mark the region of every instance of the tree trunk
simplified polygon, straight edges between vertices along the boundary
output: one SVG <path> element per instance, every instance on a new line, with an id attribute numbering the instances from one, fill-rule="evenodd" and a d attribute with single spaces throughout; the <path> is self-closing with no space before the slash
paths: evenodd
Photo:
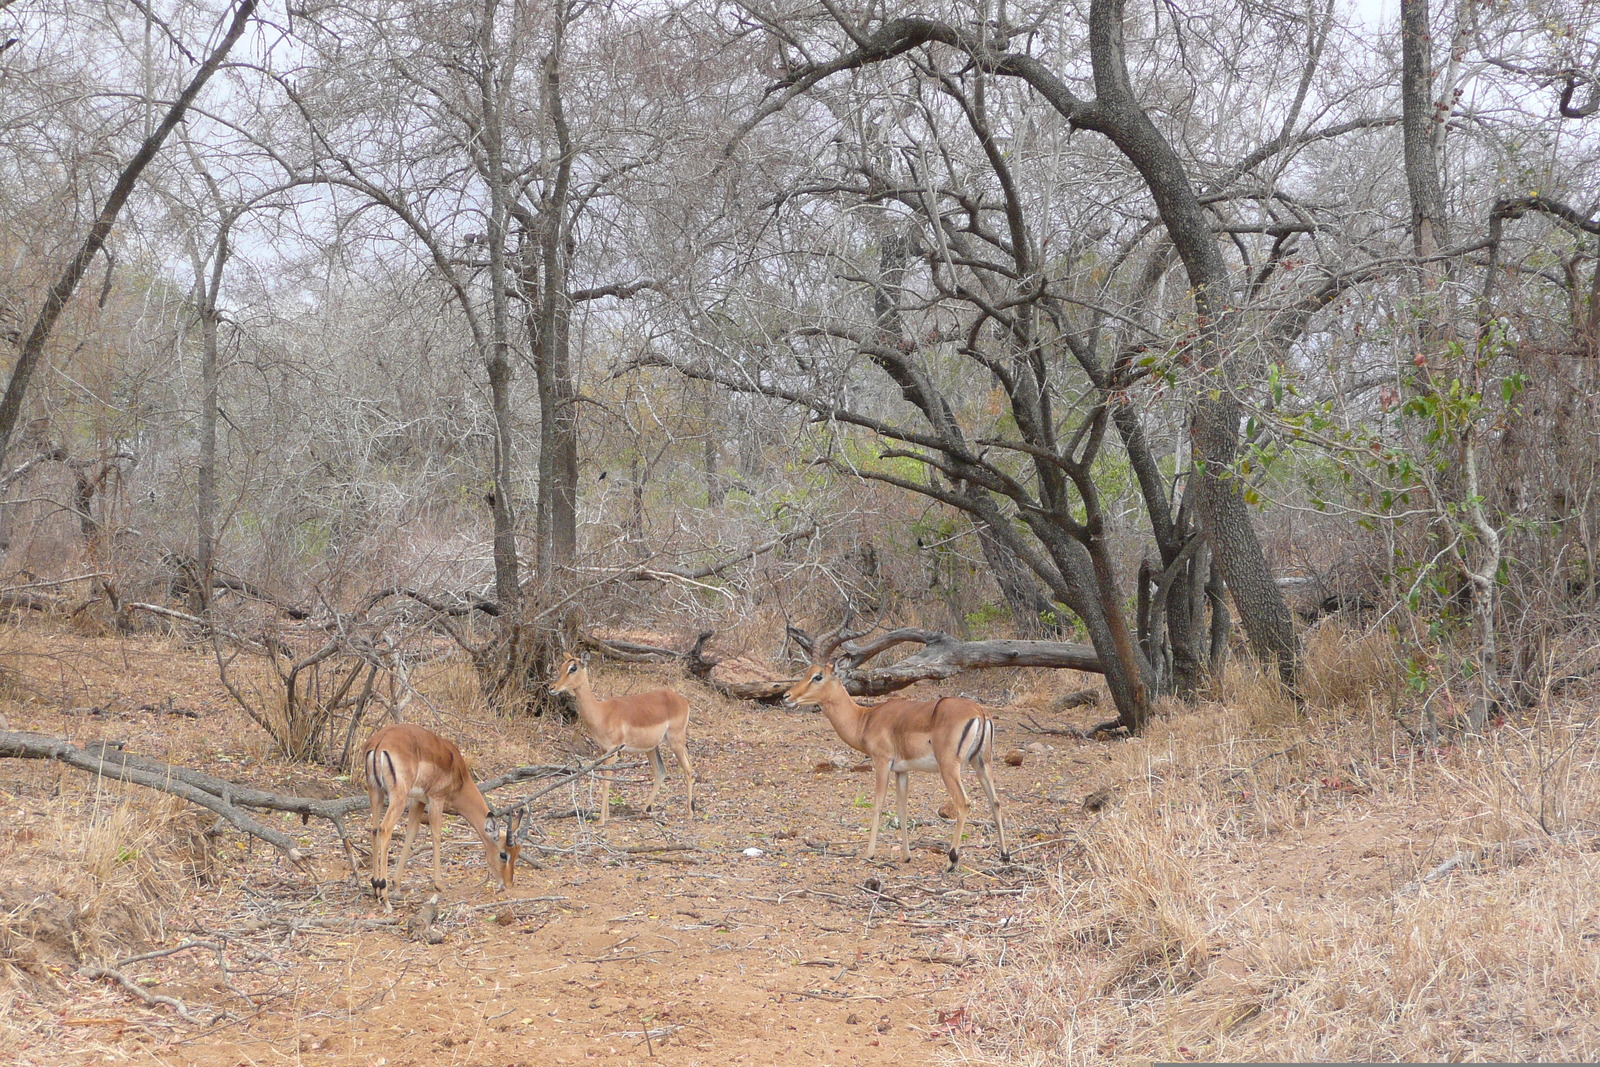
<path id="1" fill-rule="evenodd" d="M 1199 481 L 1197 504 L 1216 564 L 1230 588 L 1255 652 L 1266 662 L 1275 663 L 1283 682 L 1293 689 L 1298 664 L 1291 614 L 1270 572 L 1233 469 L 1243 408 L 1235 390 L 1244 378 L 1232 347 L 1231 277 L 1216 242 L 1209 219 L 1182 162 L 1138 102 L 1128 77 L 1123 32 L 1125 0 L 1092 0 L 1090 18 L 1090 47 L 1096 93 L 1094 127 L 1108 136 L 1140 172 L 1186 270 L 1194 295 L 1197 323 L 1196 345 L 1199 365 L 1207 373 L 1196 386 L 1200 396 L 1190 405 L 1191 432 Z"/>
<path id="2" fill-rule="evenodd" d="M 494 424 L 493 471 L 493 489 L 490 500 L 493 522 L 493 553 L 497 599 L 506 615 L 514 614 L 520 601 L 521 585 L 516 543 L 513 495 L 514 476 L 510 459 L 512 451 L 511 369 L 502 346 L 496 345 L 487 367 Z"/>
<path id="3" fill-rule="evenodd" d="M 242 209 L 227 210 L 218 186 L 190 145 L 191 160 L 212 193 L 212 202 L 219 215 L 217 232 L 208 257 L 196 239 L 191 243 L 190 254 L 195 274 L 195 296 L 201 335 L 200 370 L 199 459 L 197 472 L 195 572 L 189 593 L 189 605 L 196 614 L 205 615 L 211 608 L 216 573 L 218 493 L 218 418 L 220 407 L 220 293 L 225 267 L 231 255 L 230 230 Z"/>
<path id="4" fill-rule="evenodd" d="M 217 446 L 219 395 L 219 364 L 217 312 L 214 289 L 209 289 L 201 295 L 200 317 L 202 340 L 200 367 L 201 373 L 201 398 L 199 456 L 197 476 L 196 525 L 196 581 L 191 607 L 198 614 L 205 615 L 211 607 L 213 580 L 216 572 Z"/>
<path id="5" fill-rule="evenodd" d="M 1435 131 L 1443 118 L 1433 96 L 1432 41 L 1428 0 L 1400 0 L 1400 26 L 1402 38 L 1402 121 L 1405 169 L 1411 204 L 1413 245 L 1418 257 L 1431 256 L 1448 242 L 1448 229 L 1440 182 Z"/>
<path id="6" fill-rule="evenodd" d="M 511 465 L 512 439 L 510 342 L 508 312 L 509 282 L 506 249 L 510 195 L 504 150 L 505 86 L 511 72 L 499 70 L 494 35 L 497 0 L 485 0 L 485 9 L 479 24 L 479 61 L 478 82 L 484 174 L 490 197 L 488 226 L 489 280 L 491 300 L 491 324 L 486 366 L 491 392 L 494 426 L 492 514 L 496 597 L 509 615 L 514 613 L 522 595 L 515 535 L 514 478 Z"/>
<path id="7" fill-rule="evenodd" d="M 1060 636 L 1063 628 L 1056 616 L 1056 607 L 1036 578 L 994 534 L 987 521 L 974 520 L 974 529 L 986 562 L 1011 612 L 1015 631 L 1021 637 L 1031 639 Z"/>
<path id="8" fill-rule="evenodd" d="M 536 233 L 542 264 L 542 289 L 538 297 L 534 354 L 541 409 L 538 527 L 540 580 L 548 584 L 560 570 L 570 566 L 577 552 L 576 505 L 578 496 L 577 409 L 570 354 L 571 297 L 568 291 L 567 263 L 569 235 L 567 217 L 573 151 L 563 109 L 559 66 L 563 28 L 558 24 L 556 40 L 545 64 L 546 104 L 558 147 L 559 159 L 548 200 L 541 205 Z"/>

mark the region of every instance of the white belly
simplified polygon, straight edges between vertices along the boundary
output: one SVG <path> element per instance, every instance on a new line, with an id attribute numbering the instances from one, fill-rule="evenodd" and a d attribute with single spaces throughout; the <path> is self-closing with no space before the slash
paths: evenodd
<path id="1" fill-rule="evenodd" d="M 938 772 L 938 766 L 937 761 L 931 752 L 929 754 L 912 759 L 899 759 L 891 762 L 891 770 L 896 773 L 913 772 Z"/>

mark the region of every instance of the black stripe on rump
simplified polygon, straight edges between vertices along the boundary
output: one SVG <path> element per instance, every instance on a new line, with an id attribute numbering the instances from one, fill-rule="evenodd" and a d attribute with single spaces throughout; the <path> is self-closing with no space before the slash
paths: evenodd
<path id="1" fill-rule="evenodd" d="M 398 778 L 392 754 L 389 750 L 380 749 L 368 754 L 368 774 L 371 781 L 376 784 L 386 798 L 392 797 Z"/>
<path id="2" fill-rule="evenodd" d="M 963 761 L 970 760 L 975 752 L 980 751 L 982 747 L 981 731 L 983 719 L 975 717 L 966 721 L 957 746 L 957 753 L 958 759 Z M 980 729 L 980 737 L 973 753 L 966 752 L 966 747 L 974 725 L 978 725 Z"/>

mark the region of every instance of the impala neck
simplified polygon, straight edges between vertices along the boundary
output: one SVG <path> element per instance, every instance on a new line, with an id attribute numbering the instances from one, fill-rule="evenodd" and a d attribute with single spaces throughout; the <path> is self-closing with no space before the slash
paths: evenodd
<path id="1" fill-rule="evenodd" d="M 568 691 L 574 695 L 580 719 L 587 724 L 599 721 L 599 700 L 593 692 L 586 669 L 575 676 L 574 683 Z"/>
<path id="2" fill-rule="evenodd" d="M 858 751 L 866 752 L 863 740 L 864 727 L 870 709 L 857 704 L 837 677 L 831 677 L 817 693 L 818 705 L 841 738 Z"/>
<path id="3" fill-rule="evenodd" d="M 486 843 L 493 843 L 487 832 L 487 820 L 489 809 L 486 800 L 473 782 L 471 794 L 464 790 L 456 799 L 455 808 L 458 814 L 473 828 L 480 840 Z"/>
<path id="4" fill-rule="evenodd" d="M 500 842 L 488 832 L 487 819 L 490 811 L 486 800 L 473 782 L 471 794 L 457 797 L 456 810 L 473 829 L 484 851 L 485 859 L 489 869 L 505 882 L 505 872 L 499 861 Z"/>

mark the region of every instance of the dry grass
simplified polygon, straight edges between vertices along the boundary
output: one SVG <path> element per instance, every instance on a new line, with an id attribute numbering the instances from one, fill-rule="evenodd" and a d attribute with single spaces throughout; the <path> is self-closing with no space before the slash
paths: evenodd
<path id="1" fill-rule="evenodd" d="M 1484 741 L 1416 753 L 1375 697 L 1389 685 L 1381 640 L 1324 637 L 1312 645 L 1312 712 L 1296 717 L 1260 681 L 1234 673 L 1218 703 L 1170 718 L 1115 753 L 1113 775 L 1122 781 L 1122 802 L 1080 830 L 1078 848 L 1063 861 L 1040 904 L 1028 950 L 993 960 L 968 1002 L 985 1033 L 961 1050 L 964 1061 L 1015 1064 L 1201 1059 L 1214 1061 L 1593 1060 L 1600 1051 L 1600 903 L 1593 890 L 1600 867 L 1596 797 L 1600 795 L 1600 739 L 1580 706 L 1503 728 Z M 1464 862 L 1431 881 L 1425 878 L 1452 856 Z"/>
<path id="2" fill-rule="evenodd" d="M 52 983 L 54 976 L 83 962 L 108 960 L 166 937 L 167 925 L 186 897 L 211 878 L 213 859 L 202 813 L 177 799 L 107 782 L 102 789 L 83 795 L 71 790 L 50 803 L 39 824 L 43 829 L 13 828 L 0 833 L 0 869 L 9 872 L 0 886 L 0 985 L 27 988 Z M 8 807 L 38 802 L 11 798 Z"/>
<path id="3" fill-rule="evenodd" d="M 1201 708 L 1173 708 L 1140 739 L 1102 744 L 1047 737 L 1047 751 L 1000 772 L 1024 858 L 1049 876 L 970 874 L 969 890 L 1004 880 L 1028 893 L 972 904 L 978 922 L 952 930 L 912 913 L 866 923 L 857 861 L 800 847 L 809 837 L 859 848 L 863 778 L 813 772 L 817 757 L 843 748 L 821 722 L 697 693 L 691 731 L 706 809 L 694 821 L 681 811 L 681 783 L 671 774 L 664 830 L 699 849 L 681 866 L 599 852 L 594 829 L 567 818 L 543 825 L 547 870 L 529 871 L 527 894 L 567 902 L 551 934 L 514 940 L 515 966 L 564 967 L 580 904 L 595 904 L 584 955 L 608 952 L 629 914 L 680 924 L 659 946 L 705 937 L 704 954 L 667 957 L 642 989 L 691 972 L 747 996 L 719 1038 L 792 1010 L 797 1041 L 828 1033 L 822 1012 L 836 1009 L 835 1045 L 855 1004 L 774 1003 L 771 989 L 797 986 L 777 965 L 748 988 L 737 984 L 755 928 L 733 939 L 716 926 L 765 923 L 786 962 L 882 955 L 885 974 L 907 972 L 910 936 L 951 937 L 927 968 L 940 993 L 895 1011 L 896 1021 L 928 1026 L 965 1001 L 949 1057 L 991 1064 L 1142 1063 L 1157 1060 L 1595 1059 L 1600 1050 L 1600 904 L 1593 890 L 1600 867 L 1600 736 L 1576 703 L 1497 728 L 1486 740 L 1418 751 L 1391 715 L 1397 674 L 1384 641 L 1325 628 L 1308 645 L 1310 709 L 1302 715 L 1258 676 L 1235 668 Z M 203 818 L 178 802 L 47 765 L 5 762 L 0 788 L 0 1014 L 48 1029 L 61 1002 L 115 1004 L 97 1014 L 130 1014 L 126 995 L 70 980 L 74 965 L 188 937 L 201 896 L 229 915 L 302 903 L 344 918 L 368 906 L 330 849 L 327 886 L 311 901 L 299 876 L 280 884 L 272 858 L 212 860 Z M 0 701 L 16 723 L 84 740 L 111 735 L 140 750 L 276 788 L 356 790 L 314 768 L 289 767 L 206 676 L 215 666 L 171 641 L 82 643 L 0 632 L 16 671 Z M 483 707 L 470 666 L 445 657 L 416 669 L 409 717 L 454 735 L 484 774 L 590 751 L 579 729 L 550 720 L 502 720 Z M 978 680 L 1012 694 L 1002 717 L 1051 719 L 1055 698 L 1084 680 L 1045 671 Z M 469 942 L 465 925 L 417 979 L 426 984 L 371 1033 L 457 998 L 432 987 L 462 947 L 493 946 L 502 933 Z M 596 687 L 605 694 L 684 684 L 673 668 L 598 665 Z M 877 873 L 940 891 L 953 884 L 921 863 Z M 509 1019 L 543 1018 L 551 986 L 539 977 Z M 872 1017 L 863 1026 L 862 1063 L 891 1058 Z M 0 1063 L 17 1060 L 28 1037 L 0 1028 Z M 657 824 L 639 817 L 614 823 L 609 834 L 656 835 Z M 1115 799 L 1092 814 L 1079 811 L 1075 799 L 1104 787 Z M 226 1001 L 216 988 L 173 986 L 199 1004 Z M 706 893 L 696 919 L 676 910 L 684 892 Z M 459 831 L 452 852 L 470 867 L 479 860 Z M 562 1019 L 592 1000 L 562 991 Z M 174 699 L 205 718 L 174 717 L 162 709 Z M 196 965 L 184 959 L 167 976 L 195 981 Z M 750 862 L 742 853 L 752 843 L 781 854 Z M 800 930 L 830 941 L 795 949 Z M 930 803 L 928 783 L 919 783 L 912 802 Z M 1080 725 L 1110 713 L 1081 708 Z M 1012 724 L 1002 744 L 1023 743 Z M 967 958 L 986 960 L 968 979 Z M 372 943 L 397 952 L 388 933 Z M 639 777 L 622 792 L 636 802 Z"/>

